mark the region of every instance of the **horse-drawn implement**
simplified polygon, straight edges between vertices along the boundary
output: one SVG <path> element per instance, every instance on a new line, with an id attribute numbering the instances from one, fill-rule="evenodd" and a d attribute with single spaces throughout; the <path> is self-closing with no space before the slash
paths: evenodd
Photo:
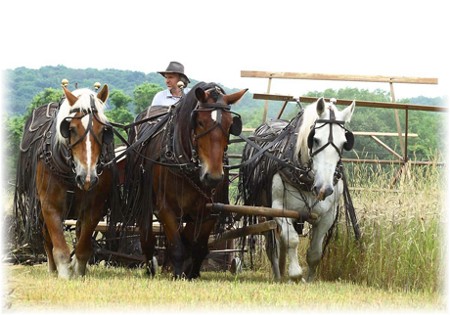
<path id="1" fill-rule="evenodd" d="M 234 239 L 256 234 L 265 234 L 267 250 L 277 280 L 283 273 L 283 266 L 279 266 L 280 249 L 288 249 L 291 260 L 290 276 L 295 279 L 302 275 L 295 256 L 297 240 L 291 238 L 300 231 L 294 228 L 309 222 L 312 228 L 312 248 L 307 252 L 311 272 L 307 279 L 312 280 L 315 267 L 322 254 L 322 241 L 336 219 L 338 202 L 344 190 L 342 166 L 340 162 L 342 149 L 351 149 L 353 136 L 343 125 L 350 120 L 354 105 L 339 113 L 333 104 L 326 104 L 322 99 L 312 105 L 314 110 L 303 110 L 291 121 L 279 121 L 259 128 L 251 140 L 241 135 L 242 123 L 239 115 L 231 111 L 231 105 L 240 99 L 246 90 L 227 95 L 219 86 L 213 83 L 199 83 L 173 107 L 151 107 L 137 117 L 135 122 L 127 126 L 109 123 L 96 117 L 97 109 L 70 111 L 56 120 L 52 128 L 59 131 L 73 149 L 85 141 L 89 152 L 103 152 L 88 146 L 94 144 L 102 148 L 102 143 L 110 144 L 114 128 L 124 128 L 127 132 L 126 148 L 112 157 L 108 146 L 108 158 L 104 161 L 105 154 L 90 159 L 88 176 L 83 168 L 75 166 L 74 182 L 61 188 L 65 192 L 76 190 L 77 199 L 70 198 L 67 193 L 59 193 L 59 204 L 52 207 L 60 212 L 53 224 L 45 220 L 49 195 L 41 198 L 33 209 L 34 231 L 40 225 L 45 230 L 66 218 L 65 227 L 76 234 L 71 268 L 65 246 L 63 262 L 53 263 L 51 256 L 61 258 L 56 245 L 47 241 L 46 246 L 50 270 L 58 269 L 60 276 L 69 277 L 74 269 L 74 275 L 84 275 L 85 264 L 93 252 L 90 260 L 129 265 L 145 265 L 149 274 L 154 276 L 157 264 L 170 265 L 175 277 L 198 278 L 204 258 L 221 255 L 220 269 L 229 269 L 236 252 L 244 253 L 245 248 L 235 249 Z M 230 167 L 226 153 L 231 134 L 247 142 L 241 165 Z M 91 181 L 98 181 L 113 190 L 113 194 L 101 197 L 104 203 L 96 208 L 99 212 L 90 212 L 83 197 L 90 201 L 90 190 L 96 191 Z M 228 200 L 229 172 L 230 168 L 239 168 L 239 204 L 230 205 Z M 24 195 L 36 187 L 20 188 L 16 196 L 16 208 L 26 226 L 30 220 L 25 210 L 28 201 Z M 242 223 L 242 217 L 268 217 L 253 224 Z M 97 168 L 96 163 L 102 166 L 102 178 L 96 179 L 92 170 Z M 82 216 L 75 217 L 71 210 L 76 204 L 85 207 L 77 212 Z M 73 124 L 86 116 L 90 117 L 84 125 L 78 127 Z M 86 243 L 95 244 L 81 256 L 80 251 Z M 73 105 L 77 100 L 66 92 L 66 99 Z M 59 178 L 51 178 L 50 183 L 61 187 Z M 77 164 L 74 149 L 73 160 L 66 159 L 66 163 Z M 96 97 L 105 102 L 102 90 Z M 295 191 L 294 199 L 285 197 Z M 118 201 L 116 188 L 121 193 Z M 103 215 L 106 221 L 98 223 Z M 355 233 L 359 233 L 354 220 Z"/>

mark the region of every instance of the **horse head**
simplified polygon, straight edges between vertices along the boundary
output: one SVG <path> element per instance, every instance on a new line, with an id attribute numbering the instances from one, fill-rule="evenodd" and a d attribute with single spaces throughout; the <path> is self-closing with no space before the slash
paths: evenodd
<path id="1" fill-rule="evenodd" d="M 315 117 L 313 124 L 303 124 L 304 130 L 299 132 L 299 136 L 302 135 L 307 146 L 304 151 L 309 150 L 308 161 L 313 172 L 314 176 L 314 183 L 312 188 L 318 200 L 323 200 L 334 192 L 334 179 L 337 166 L 341 159 L 342 149 L 351 150 L 353 146 L 354 140 L 353 134 L 349 130 L 345 128 L 344 124 L 350 122 L 355 106 L 354 101 L 342 111 L 338 110 L 333 101 L 326 103 L 322 97 L 316 103 L 312 104 L 305 109 L 305 116 Z"/>
<path id="2" fill-rule="evenodd" d="M 111 144 L 113 140 L 113 136 L 112 129 L 106 125 L 107 119 L 103 112 L 105 104 L 109 94 L 108 86 L 106 84 L 96 95 L 88 89 L 81 89 L 71 92 L 63 86 L 65 97 L 58 113 L 57 122 L 57 133 L 59 141 L 67 146 L 70 152 L 70 156 L 72 161 L 72 167 L 75 174 L 75 182 L 80 189 L 87 191 L 92 189 L 99 181 L 97 167 L 101 163 L 100 158 L 103 144 Z"/>
<path id="3" fill-rule="evenodd" d="M 223 179 L 224 173 L 223 169 L 224 159 L 224 155 L 227 149 L 230 134 L 239 135 L 242 129 L 242 123 L 239 115 L 231 111 L 231 105 L 239 101 L 248 89 L 241 90 L 235 93 L 226 95 L 220 87 L 215 87 L 205 90 L 200 87 L 195 89 L 195 96 L 198 102 L 196 108 L 192 113 L 191 119 L 192 137 L 192 142 L 201 165 L 200 180 L 208 187 L 216 187 Z"/>

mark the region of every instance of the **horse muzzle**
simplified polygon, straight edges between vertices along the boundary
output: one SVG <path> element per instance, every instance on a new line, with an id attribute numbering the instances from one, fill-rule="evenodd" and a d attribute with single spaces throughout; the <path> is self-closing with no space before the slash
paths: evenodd
<path id="1" fill-rule="evenodd" d="M 205 173 L 200 179 L 203 184 L 210 188 L 214 188 L 218 185 L 223 181 L 223 174 L 221 174 L 217 176 L 215 176 L 209 173 Z"/>
<path id="2" fill-rule="evenodd" d="M 98 176 L 96 172 L 93 172 L 93 174 L 87 174 L 85 173 L 77 175 L 76 174 L 75 181 L 79 189 L 86 191 L 90 191 L 92 189 L 98 184 L 99 180 Z"/>
<path id="3" fill-rule="evenodd" d="M 320 201 L 322 201 L 324 200 L 334 192 L 334 189 L 330 186 L 324 186 L 320 187 L 315 185 L 313 188 L 313 191 L 316 196 L 316 199 Z"/>

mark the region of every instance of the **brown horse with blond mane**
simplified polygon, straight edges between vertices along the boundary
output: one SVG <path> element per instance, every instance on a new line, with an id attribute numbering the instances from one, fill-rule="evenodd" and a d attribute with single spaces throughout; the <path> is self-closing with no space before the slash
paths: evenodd
<path id="1" fill-rule="evenodd" d="M 60 103 L 52 103 L 36 108 L 25 124 L 17 170 L 14 204 L 19 242 L 27 242 L 37 251 L 42 249 L 42 242 L 47 256 L 49 271 L 57 273 L 60 278 L 68 278 L 85 275 L 87 264 L 93 252 L 92 235 L 99 221 L 107 214 L 111 215 L 115 206 L 119 206 L 119 195 L 116 190 L 114 165 L 106 165 L 114 156 L 113 132 L 104 113 L 105 104 L 109 93 L 107 84 L 97 93 L 85 88 L 71 92 L 63 86 L 64 96 Z M 63 219 L 77 219 L 76 228 L 76 242 L 73 258 L 64 235 Z"/>

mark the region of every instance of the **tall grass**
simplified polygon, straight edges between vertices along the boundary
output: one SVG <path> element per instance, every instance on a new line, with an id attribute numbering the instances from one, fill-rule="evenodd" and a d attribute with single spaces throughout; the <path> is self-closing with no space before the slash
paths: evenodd
<path id="1" fill-rule="evenodd" d="M 344 214 L 340 216 L 334 236 L 327 249 L 320 267 L 320 278 L 326 280 L 342 279 L 379 288 L 398 290 L 436 292 L 442 290 L 444 236 L 442 223 L 445 192 L 444 169 L 438 166 L 418 167 L 410 168 L 400 176 L 393 187 L 389 187 L 398 171 L 398 166 L 381 167 L 357 164 L 351 166 L 350 186 L 363 188 L 352 192 L 353 202 L 356 209 L 362 236 L 356 243 L 352 230 L 347 225 Z"/>

